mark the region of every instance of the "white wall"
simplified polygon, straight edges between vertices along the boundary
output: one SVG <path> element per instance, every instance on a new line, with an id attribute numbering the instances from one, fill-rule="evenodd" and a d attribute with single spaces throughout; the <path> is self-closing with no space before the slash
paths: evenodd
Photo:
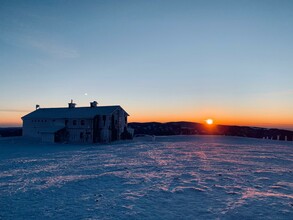
<path id="1" fill-rule="evenodd" d="M 65 120 L 63 119 L 41 119 L 24 119 L 23 122 L 23 136 L 32 137 L 36 137 L 41 138 L 41 133 L 39 132 L 46 128 L 54 126 L 64 126 L 65 122 Z"/>
<path id="2" fill-rule="evenodd" d="M 93 120 L 91 119 L 69 119 L 66 127 L 68 132 L 69 132 L 69 142 L 88 142 L 88 143 L 92 142 L 93 134 Z M 75 120 L 75 125 L 74 123 Z"/>
<path id="3" fill-rule="evenodd" d="M 53 134 L 51 133 L 43 133 L 41 134 L 42 142 L 49 143 L 54 143 L 55 139 L 55 136 L 53 132 Z"/>

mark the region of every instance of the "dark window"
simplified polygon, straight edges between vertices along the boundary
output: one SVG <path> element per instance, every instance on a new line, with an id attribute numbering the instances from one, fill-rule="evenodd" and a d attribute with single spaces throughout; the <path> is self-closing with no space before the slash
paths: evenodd
<path id="1" fill-rule="evenodd" d="M 75 120 L 73 120 L 73 125 L 76 125 L 77 123 L 77 121 Z"/>
<path id="2" fill-rule="evenodd" d="M 68 123 L 68 120 L 65 120 L 65 125 L 69 124 Z"/>
<path id="3" fill-rule="evenodd" d="M 85 121 L 83 120 L 81 120 L 81 125 L 84 125 L 85 123 Z"/>

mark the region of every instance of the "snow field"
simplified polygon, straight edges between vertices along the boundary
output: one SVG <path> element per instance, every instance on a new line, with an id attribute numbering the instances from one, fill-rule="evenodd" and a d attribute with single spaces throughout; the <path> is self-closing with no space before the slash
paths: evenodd
<path id="1" fill-rule="evenodd" d="M 293 213 L 293 146 L 292 142 L 285 142 L 229 137 L 205 136 L 175 136 L 171 137 L 156 137 L 155 142 L 148 138 L 138 138 L 131 142 L 122 142 L 106 145 L 48 145 L 31 142 L 26 142 L 21 139 L 0 139 L 0 219 L 152 219 L 292 219 Z"/>

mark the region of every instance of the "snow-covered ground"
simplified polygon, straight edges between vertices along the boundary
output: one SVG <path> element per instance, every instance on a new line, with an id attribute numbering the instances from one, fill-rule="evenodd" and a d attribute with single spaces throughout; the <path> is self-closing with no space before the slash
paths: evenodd
<path id="1" fill-rule="evenodd" d="M 133 141 L 104 145 L 53 145 L 39 144 L 32 142 L 24 142 L 22 138 L 0 139 L 0 219 L 134 219 L 293 219 L 293 142 L 287 142 L 229 137 L 203 136 L 175 136 L 173 137 L 156 137 L 155 141 L 148 137 L 144 138 L 138 138 Z"/>

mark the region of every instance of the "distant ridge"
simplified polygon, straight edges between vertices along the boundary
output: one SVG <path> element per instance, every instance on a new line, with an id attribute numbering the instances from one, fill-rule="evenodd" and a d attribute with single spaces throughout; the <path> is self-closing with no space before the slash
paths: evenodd
<path id="1" fill-rule="evenodd" d="M 159 136 L 168 135 L 217 135 L 234 136 L 256 138 L 261 138 L 277 140 L 282 140 L 293 141 L 293 131 L 281 129 L 256 127 L 242 126 L 218 125 L 211 125 L 211 126 L 204 124 L 192 122 L 182 121 L 177 122 L 169 122 L 165 123 L 153 122 L 147 122 L 143 123 L 135 122 L 127 124 L 134 129 L 135 135 L 144 135 L 142 134 L 151 135 L 155 135 Z"/>
<path id="2" fill-rule="evenodd" d="M 281 129 L 256 127 L 242 126 L 216 125 L 209 126 L 204 124 L 192 122 L 182 121 L 177 122 L 169 122 L 165 123 L 155 122 L 147 122 L 143 123 L 137 122 L 128 123 L 129 127 L 134 128 L 134 135 L 154 135 L 158 136 L 171 135 L 215 135 L 234 136 L 256 138 L 264 139 L 282 140 L 293 141 L 293 131 Z M 22 136 L 22 127 L 10 127 L 8 128 L 0 128 L 0 137 Z"/>

